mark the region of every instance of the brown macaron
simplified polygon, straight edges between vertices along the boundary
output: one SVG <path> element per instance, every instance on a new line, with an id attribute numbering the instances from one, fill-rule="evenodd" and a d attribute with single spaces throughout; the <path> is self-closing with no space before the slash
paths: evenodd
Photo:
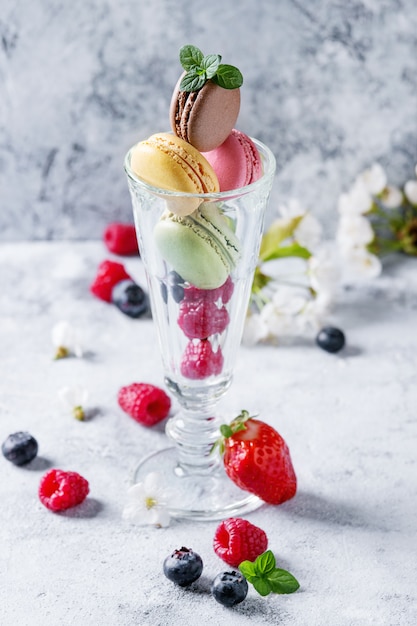
<path id="1" fill-rule="evenodd" d="M 176 135 L 189 143 L 202 152 L 207 152 L 221 145 L 226 139 L 234 127 L 240 110 L 240 89 L 226 89 L 209 80 L 204 85 L 200 90 L 191 92 L 181 91 L 179 87 L 184 73 L 179 79 L 173 93 L 170 108 L 170 122 L 172 130 Z"/>

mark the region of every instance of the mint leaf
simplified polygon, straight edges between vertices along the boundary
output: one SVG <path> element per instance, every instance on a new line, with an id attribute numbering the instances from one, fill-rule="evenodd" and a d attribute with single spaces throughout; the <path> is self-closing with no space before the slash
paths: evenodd
<path id="1" fill-rule="evenodd" d="M 195 46 L 191 45 L 184 45 L 180 50 L 179 56 L 182 67 L 186 70 L 190 70 L 196 66 L 200 66 L 202 61 L 204 57 L 203 53 Z"/>
<path id="2" fill-rule="evenodd" d="M 203 58 L 200 65 L 205 70 L 207 79 L 212 78 L 216 73 L 218 69 L 221 59 L 221 55 L 208 55 Z"/>
<path id="3" fill-rule="evenodd" d="M 255 577 L 254 579 L 250 581 L 257 592 L 262 596 L 266 596 L 270 594 L 271 592 L 271 588 L 269 583 L 268 580 L 261 577 Z"/>
<path id="4" fill-rule="evenodd" d="M 257 574 L 257 571 L 254 563 L 250 561 L 246 560 L 242 562 L 241 562 L 239 566 L 239 569 L 241 572 L 249 582 L 252 582 L 252 579 L 256 578 Z"/>
<path id="5" fill-rule="evenodd" d="M 275 569 L 276 562 L 275 557 L 271 550 L 268 550 L 259 556 L 258 556 L 255 562 L 255 567 L 257 571 L 258 575 L 267 575 Z"/>
<path id="6" fill-rule="evenodd" d="M 212 78 L 213 82 L 226 89 L 235 89 L 240 87 L 243 83 L 243 77 L 240 71 L 236 67 L 229 65 L 223 64 L 219 64 L 216 74 Z"/>
<path id="7" fill-rule="evenodd" d="M 197 91 L 203 87 L 206 81 L 206 76 L 204 72 L 202 73 L 198 68 L 194 67 L 184 75 L 180 83 L 180 90 L 187 92 Z"/>
<path id="8" fill-rule="evenodd" d="M 272 591 L 273 592 L 279 594 L 287 594 L 295 592 L 300 586 L 298 582 L 292 574 L 285 570 L 276 568 L 275 571 L 271 572 L 267 577 L 268 582 Z"/>
<path id="9" fill-rule="evenodd" d="M 287 571 L 275 567 L 275 557 L 271 550 L 268 550 L 257 557 L 257 559 L 253 562 L 246 560 L 239 565 L 239 569 L 248 581 L 261 596 L 265 596 L 272 592 L 279 594 L 287 594 L 295 592 L 300 586 L 294 576 Z"/>

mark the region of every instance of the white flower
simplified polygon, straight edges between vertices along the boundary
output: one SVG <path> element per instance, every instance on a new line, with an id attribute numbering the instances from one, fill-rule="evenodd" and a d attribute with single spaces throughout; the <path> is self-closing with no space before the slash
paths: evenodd
<path id="1" fill-rule="evenodd" d="M 279 211 L 282 217 L 290 219 L 292 218 L 301 216 L 306 214 L 306 210 L 297 199 L 293 198 L 288 200 L 286 205 L 279 205 Z"/>
<path id="2" fill-rule="evenodd" d="M 339 258 L 334 249 L 328 246 L 322 246 L 307 261 L 307 271 L 311 286 L 318 293 L 331 299 L 337 290 L 340 283 L 340 265 Z"/>
<path id="3" fill-rule="evenodd" d="M 374 232 L 368 219 L 361 215 L 342 215 L 339 221 L 336 239 L 342 250 L 352 248 L 358 246 L 363 246 L 371 242 L 374 237 Z"/>
<path id="4" fill-rule="evenodd" d="M 417 206 L 417 181 L 411 180 L 410 180 L 405 183 L 404 190 L 406 196 L 410 203 Z"/>
<path id="5" fill-rule="evenodd" d="M 375 255 L 367 251 L 365 247 L 357 247 L 345 251 L 344 257 L 345 265 L 345 274 L 348 281 L 351 280 L 356 281 L 365 280 L 377 277 L 382 272 L 382 265 L 380 259 Z"/>
<path id="6" fill-rule="evenodd" d="M 57 359 L 66 357 L 72 354 L 78 357 L 82 357 L 83 353 L 78 332 L 73 326 L 66 321 L 62 321 L 58 322 L 53 326 L 51 334 L 52 342 L 56 350 L 55 358 Z"/>
<path id="7" fill-rule="evenodd" d="M 273 295 L 271 301 L 266 304 L 261 311 L 260 316 L 268 331 L 268 335 L 275 337 L 296 333 L 297 327 L 296 316 L 302 312 L 308 300 L 308 293 L 307 289 L 300 287 L 292 287 L 279 285 Z"/>
<path id="8" fill-rule="evenodd" d="M 85 412 L 84 408 L 88 400 L 89 395 L 88 390 L 81 386 L 65 386 L 58 391 L 58 395 L 62 403 L 72 411 L 74 416 L 81 421 L 85 419 Z"/>
<path id="9" fill-rule="evenodd" d="M 143 482 L 136 484 L 129 488 L 128 493 L 128 502 L 123 511 L 123 518 L 139 525 L 145 525 L 149 524 L 164 528 L 170 524 L 170 517 L 166 507 L 167 505 L 166 500 L 167 494 L 162 485 L 162 476 L 156 472 L 151 472 L 145 476 Z"/>
<path id="10" fill-rule="evenodd" d="M 297 324 L 299 329 L 299 333 L 302 334 L 311 328 L 317 330 L 323 325 L 330 308 L 332 301 L 328 294 L 322 293 L 308 301 L 304 309 L 302 315 L 297 316 Z"/>
<path id="11" fill-rule="evenodd" d="M 403 199 L 403 195 L 401 191 L 398 187 L 387 185 L 383 191 L 381 197 L 385 207 L 391 209 L 398 208 L 402 203 Z"/>
<path id="12" fill-rule="evenodd" d="M 242 343 L 247 346 L 253 346 L 267 337 L 268 333 L 268 329 L 266 324 L 264 320 L 259 313 L 252 313 L 247 316 L 245 322 L 244 330 L 242 339 Z"/>
<path id="13" fill-rule="evenodd" d="M 307 212 L 294 231 L 294 238 L 300 245 L 311 251 L 315 249 L 321 240 L 322 232 L 322 227 L 319 221 L 311 214 Z"/>
<path id="14" fill-rule="evenodd" d="M 357 179 L 348 193 L 341 194 L 338 201 L 338 210 L 341 215 L 361 215 L 366 213 L 371 209 L 373 201 L 370 193 L 361 179 Z"/>
<path id="15" fill-rule="evenodd" d="M 387 183 L 387 177 L 385 172 L 381 165 L 375 162 L 369 169 L 367 169 L 359 175 L 357 180 L 360 180 L 364 185 L 368 192 L 373 195 L 377 195 L 383 191 Z"/>

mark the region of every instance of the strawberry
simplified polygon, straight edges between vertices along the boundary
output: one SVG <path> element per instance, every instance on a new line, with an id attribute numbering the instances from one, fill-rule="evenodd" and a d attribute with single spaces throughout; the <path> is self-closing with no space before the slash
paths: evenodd
<path id="1" fill-rule="evenodd" d="M 224 454 L 223 461 L 226 473 L 233 482 L 242 489 L 256 495 L 266 502 L 272 504 L 279 504 L 293 497 L 296 492 L 297 482 L 288 447 L 281 435 L 273 428 L 264 422 L 249 416 L 248 411 L 243 411 L 240 415 L 232 421 L 230 425 L 222 425 L 220 429 L 223 437 L 214 445 L 219 445 L 220 451 Z"/>

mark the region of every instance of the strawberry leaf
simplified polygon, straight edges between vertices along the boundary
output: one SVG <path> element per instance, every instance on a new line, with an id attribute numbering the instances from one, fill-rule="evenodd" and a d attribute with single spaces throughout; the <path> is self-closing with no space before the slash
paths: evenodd
<path id="1" fill-rule="evenodd" d="M 268 575 L 267 579 L 271 589 L 273 593 L 282 594 L 287 594 L 295 592 L 300 586 L 298 582 L 292 574 L 285 570 L 276 568 L 275 570 Z"/>

